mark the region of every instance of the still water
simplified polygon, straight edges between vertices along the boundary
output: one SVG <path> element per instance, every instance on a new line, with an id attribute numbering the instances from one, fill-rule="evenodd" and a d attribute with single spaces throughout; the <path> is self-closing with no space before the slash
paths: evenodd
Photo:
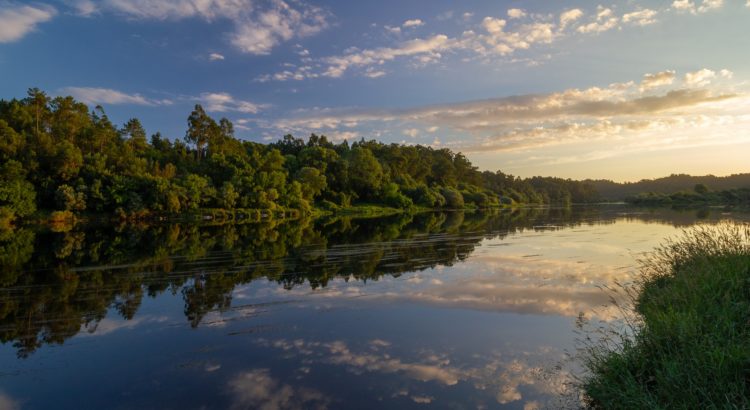
<path id="1" fill-rule="evenodd" d="M 232 408 L 286 409 L 373 408 L 529 409 L 575 405 L 575 393 L 568 387 L 576 365 L 567 358 L 576 348 L 575 322 L 580 313 L 593 320 L 616 321 L 618 313 L 600 287 L 617 281 L 626 282 L 637 272 L 636 258 L 691 224 L 750 219 L 748 214 L 718 210 L 704 211 L 644 210 L 612 206 L 592 208 L 518 210 L 492 213 L 433 213 L 372 219 L 325 219 L 267 224 L 225 225 L 164 224 L 155 226 L 78 226 L 65 232 L 26 228 L 0 234 L 0 409 L 163 408 L 185 409 Z"/>

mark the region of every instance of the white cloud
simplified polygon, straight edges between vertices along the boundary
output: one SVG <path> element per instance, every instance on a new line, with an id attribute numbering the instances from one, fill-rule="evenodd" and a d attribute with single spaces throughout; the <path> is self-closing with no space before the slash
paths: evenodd
<path id="1" fill-rule="evenodd" d="M 210 53 L 208 58 L 209 58 L 210 61 L 218 61 L 223 60 L 225 59 L 224 55 L 217 53 Z"/>
<path id="2" fill-rule="evenodd" d="M 675 71 L 671 70 L 666 70 L 656 73 L 650 74 L 645 74 L 642 81 L 640 85 L 641 90 L 643 91 L 663 86 L 670 85 L 674 82 L 675 76 Z"/>
<path id="3" fill-rule="evenodd" d="M 657 22 L 655 18 L 658 13 L 654 10 L 648 9 L 641 10 L 629 13 L 623 15 L 622 20 L 625 23 L 629 23 L 641 26 L 652 24 Z"/>
<path id="4" fill-rule="evenodd" d="M 728 79 L 732 79 L 734 75 L 735 74 L 731 71 L 726 69 L 722 69 L 719 73 L 723 78 Z"/>
<path id="5" fill-rule="evenodd" d="M 252 0 L 118 0 L 105 0 L 104 6 L 111 10 L 125 15 L 131 18 L 164 20 L 171 19 L 199 18 L 211 22 L 219 20 L 230 20 L 235 28 L 229 37 L 232 44 L 242 52 L 260 55 L 269 54 L 273 47 L 282 42 L 297 38 L 303 38 L 317 33 L 328 27 L 328 13 L 322 9 L 302 2 L 287 3 L 283 0 L 272 0 L 261 6 Z"/>
<path id="6" fill-rule="evenodd" d="M 338 111 L 319 109 L 304 112 L 293 118 L 280 119 L 267 127 L 282 133 L 290 132 L 304 134 L 310 132 L 327 133 L 345 128 L 353 128 L 367 135 L 369 130 L 375 130 L 392 138 L 426 136 L 440 129 L 442 137 L 449 134 L 453 140 L 436 140 L 433 145 L 441 144 L 468 153 L 515 152 L 567 144 L 632 140 L 634 145 L 630 150 L 653 149 L 641 136 L 650 135 L 660 141 L 666 139 L 658 136 L 678 129 L 688 133 L 695 129 L 696 120 L 702 124 L 713 121 L 723 124 L 734 119 L 718 119 L 723 105 L 738 101 L 741 95 L 717 87 L 713 89 L 679 88 L 680 84 L 674 84 L 678 74 L 671 70 L 644 75 L 639 85 L 634 82 L 614 83 L 607 86 L 568 90 L 546 94 L 525 95 L 397 110 L 356 110 Z M 710 80 L 710 74 L 702 71 L 689 74 L 684 84 L 702 84 Z M 684 143 L 697 143 L 694 137 L 688 137 L 693 141 Z M 730 77 L 728 69 L 723 78 Z M 649 93 L 660 88 L 658 94 Z"/>
<path id="7" fill-rule="evenodd" d="M 19 40 L 35 29 L 38 24 L 46 22 L 52 19 L 58 13 L 54 7 L 47 5 L 24 5 L 16 3 L 6 2 L 0 1 L 0 43 L 7 43 Z"/>
<path id="8" fill-rule="evenodd" d="M 402 25 L 405 28 L 417 27 L 422 26 L 425 24 L 421 19 L 410 19 L 405 21 Z"/>
<path id="9" fill-rule="evenodd" d="M 514 19 L 519 19 L 524 17 L 528 14 L 523 10 L 518 8 L 512 8 L 507 10 L 507 14 L 509 18 Z"/>
<path id="10" fill-rule="evenodd" d="M 560 24 L 560 28 L 561 30 L 567 27 L 567 26 L 581 18 L 585 14 L 579 9 L 572 9 L 564 12 L 560 14 L 559 20 Z"/>
<path id="11" fill-rule="evenodd" d="M 359 67 L 380 64 L 403 56 L 430 55 L 439 56 L 439 52 L 450 47 L 450 39 L 444 35 L 435 35 L 435 36 L 423 39 L 417 39 L 404 42 L 396 47 L 387 47 L 354 51 L 348 54 L 337 56 L 328 57 L 324 60 L 327 66 L 322 75 L 335 78 L 340 77 L 348 70 L 353 67 Z"/>
<path id="12" fill-rule="evenodd" d="M 703 0 L 698 6 L 694 1 L 690 0 L 675 0 L 672 4 L 672 8 L 678 11 L 689 12 L 693 14 L 700 13 L 704 13 L 716 9 L 723 7 L 723 0 Z"/>
<path id="13" fill-rule="evenodd" d="M 98 13 L 99 9 L 98 5 L 92 0 L 67 0 L 66 3 L 75 10 L 75 14 L 82 17 L 89 17 Z"/>
<path id="14" fill-rule="evenodd" d="M 258 113 L 267 106 L 260 104 L 256 104 L 248 101 L 238 100 L 233 97 L 228 93 L 221 92 L 219 93 L 202 93 L 199 98 L 202 103 L 206 105 L 206 110 L 212 112 L 238 112 L 254 114 Z"/>
<path id="15" fill-rule="evenodd" d="M 105 88 L 85 87 L 67 87 L 60 90 L 63 93 L 71 95 L 77 99 L 90 105 L 106 104 L 117 105 L 123 104 L 151 106 L 164 105 L 171 105 L 173 101 L 165 99 L 161 100 L 147 98 L 137 93 L 133 94 L 128 94 L 117 90 Z"/>
<path id="16" fill-rule="evenodd" d="M 614 15 L 612 9 L 598 6 L 596 19 L 590 23 L 577 28 L 577 31 L 581 33 L 600 33 L 617 27 L 619 21 L 618 17 Z"/>
<path id="17" fill-rule="evenodd" d="M 716 77 L 716 73 L 712 70 L 705 68 L 694 72 L 690 72 L 685 74 L 684 81 L 687 86 L 693 86 L 698 87 L 707 85 Z"/>
<path id="18" fill-rule="evenodd" d="M 411 129 L 406 129 L 402 131 L 403 135 L 413 138 L 416 138 L 419 134 L 419 129 L 415 128 L 409 128 Z"/>

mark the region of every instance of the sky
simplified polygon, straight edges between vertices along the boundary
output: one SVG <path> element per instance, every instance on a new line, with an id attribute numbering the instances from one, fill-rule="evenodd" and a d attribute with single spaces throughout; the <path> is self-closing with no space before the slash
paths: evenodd
<path id="1" fill-rule="evenodd" d="M 52 96 L 71 95 L 91 106 L 100 105 L 117 125 L 137 116 L 150 134 L 158 131 L 171 139 L 184 138 L 188 114 L 199 103 L 214 117 L 231 119 L 239 138 L 269 143 L 288 133 L 303 138 L 315 133 L 336 141 L 368 139 L 407 144 L 420 144 L 463 152 L 482 170 L 498 170 L 524 177 L 536 175 L 632 181 L 677 173 L 725 175 L 750 171 L 750 21 L 750 0 L 594 1 L 381 0 L 377 1 L 287 0 L 77 0 L 18 1 L 0 0 L 0 99 L 23 98 L 30 87 L 39 87 Z"/>

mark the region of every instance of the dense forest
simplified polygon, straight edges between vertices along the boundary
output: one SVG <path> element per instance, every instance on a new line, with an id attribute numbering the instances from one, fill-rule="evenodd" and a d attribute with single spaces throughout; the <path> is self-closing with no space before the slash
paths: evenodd
<path id="1" fill-rule="evenodd" d="M 712 175 L 700 176 L 693 176 L 685 174 L 674 174 L 667 177 L 652 179 L 646 179 L 636 182 L 617 183 L 609 180 L 586 180 L 587 185 L 593 187 L 603 200 L 618 201 L 624 200 L 641 195 L 646 196 L 650 194 L 666 196 L 678 193 L 689 193 L 694 192 L 694 188 L 699 185 L 703 185 L 711 190 L 720 191 L 733 190 L 745 188 L 750 188 L 750 173 L 744 173 L 720 177 Z"/>
<path id="2" fill-rule="evenodd" d="M 480 172 L 464 155 L 445 149 L 365 141 L 333 143 L 324 136 L 312 135 L 307 141 L 288 135 L 271 145 L 236 139 L 232 122 L 225 118 L 216 121 L 199 105 L 190 113 L 184 138 L 170 139 L 157 132 L 149 137 L 138 119 L 131 119 L 121 126 L 113 124 L 99 105 L 93 109 L 69 96 L 52 98 L 38 89 L 30 89 L 25 99 L 0 100 L 0 222 L 52 212 L 52 218 L 69 218 L 78 213 L 112 214 L 122 218 L 181 214 L 205 210 L 246 210 L 245 215 L 304 214 L 317 210 L 337 211 L 359 204 L 372 204 L 399 209 L 429 208 L 436 209 L 484 208 L 522 204 L 593 202 L 599 199 L 591 184 L 554 178 L 521 179 L 501 172 Z"/>

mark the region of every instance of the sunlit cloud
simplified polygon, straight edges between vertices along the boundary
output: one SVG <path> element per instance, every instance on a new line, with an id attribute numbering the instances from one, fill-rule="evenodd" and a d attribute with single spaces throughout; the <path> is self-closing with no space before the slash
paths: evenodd
<path id="1" fill-rule="evenodd" d="M 650 74 L 652 73 L 645 74 L 641 82 L 640 86 L 642 91 L 648 90 L 654 88 L 670 85 L 674 82 L 675 78 L 675 70 L 666 70 L 661 72 Z"/>
<path id="2" fill-rule="evenodd" d="M 130 19 L 151 20 L 180 20 L 190 18 L 198 18 L 208 22 L 228 21 L 232 22 L 233 30 L 228 36 L 231 44 L 244 53 L 259 55 L 269 54 L 274 47 L 283 42 L 316 34 L 328 27 L 329 13 L 323 9 L 301 1 L 289 2 L 282 0 L 273 0 L 265 2 L 259 2 L 252 0 L 207 0 L 203 1 L 183 0 L 104 0 L 99 9 L 123 15 Z"/>
<path id="3" fill-rule="evenodd" d="M 199 100 L 204 104 L 207 111 L 212 112 L 235 112 L 255 114 L 268 106 L 247 101 L 239 100 L 228 93 L 224 92 L 220 92 L 218 93 L 204 93 L 200 95 Z"/>
<path id="4" fill-rule="evenodd" d="M 60 90 L 63 94 L 71 95 L 81 101 L 90 105 L 99 105 L 103 104 L 118 105 L 140 105 L 147 106 L 170 105 L 174 102 L 168 99 L 158 99 L 148 98 L 138 93 L 130 94 L 116 90 L 107 88 L 85 87 L 67 87 Z"/>
<path id="5" fill-rule="evenodd" d="M 208 58 L 209 58 L 210 61 L 218 61 L 225 60 L 225 56 L 219 53 L 210 53 Z"/>
<path id="6" fill-rule="evenodd" d="M 19 3 L 4 1 L 0 1 L 0 43 L 8 43 L 17 41 L 36 29 L 39 24 L 49 21 L 57 14 L 57 10 L 52 6 L 40 4 L 36 5 L 26 5 Z"/>
<path id="7" fill-rule="evenodd" d="M 259 81 L 277 81 L 300 80 L 324 77 L 339 78 L 350 72 L 372 78 L 384 76 L 387 72 L 381 68 L 386 64 L 398 60 L 405 60 L 415 67 L 422 67 L 442 61 L 447 54 L 461 55 L 464 59 L 488 62 L 504 58 L 509 62 L 517 61 L 532 65 L 539 63 L 538 59 L 531 58 L 511 59 L 512 55 L 522 51 L 545 46 L 572 35 L 595 35 L 615 29 L 623 29 L 629 26 L 645 26 L 657 23 L 657 16 L 666 11 L 638 7 L 620 14 L 613 8 L 601 6 L 589 13 L 586 21 L 587 12 L 577 8 L 561 11 L 558 16 L 527 13 L 524 9 L 512 8 L 506 11 L 507 16 L 484 16 L 478 24 L 467 22 L 468 26 L 459 36 L 437 33 L 430 36 L 401 40 L 405 28 L 422 26 L 424 22 L 420 19 L 407 20 L 400 26 L 382 26 L 391 33 L 398 34 L 399 43 L 373 48 L 351 47 L 341 54 L 306 60 L 305 65 L 307 69 L 294 72 L 287 70 L 274 74 L 263 74 L 255 79 Z M 707 0 L 699 5 L 676 2 L 672 9 L 679 12 L 688 9 L 691 4 L 697 13 L 721 7 L 722 2 L 714 0 Z"/>

